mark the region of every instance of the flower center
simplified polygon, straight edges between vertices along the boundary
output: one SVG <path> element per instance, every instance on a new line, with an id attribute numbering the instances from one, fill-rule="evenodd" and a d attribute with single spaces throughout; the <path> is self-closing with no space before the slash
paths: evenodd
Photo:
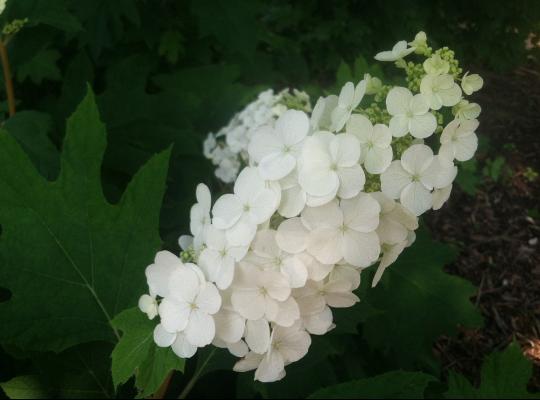
<path id="1" fill-rule="evenodd" d="M 244 204 L 243 209 L 244 212 L 249 212 L 251 210 L 251 206 L 248 204 Z"/>
<path id="2" fill-rule="evenodd" d="M 420 180 L 420 176 L 417 174 L 413 174 L 411 178 L 413 182 L 419 182 Z"/>
<path id="3" fill-rule="evenodd" d="M 198 308 L 197 304 L 193 302 L 194 303 L 190 303 L 190 306 L 189 304 L 191 310 L 194 311 L 198 310 Z"/>

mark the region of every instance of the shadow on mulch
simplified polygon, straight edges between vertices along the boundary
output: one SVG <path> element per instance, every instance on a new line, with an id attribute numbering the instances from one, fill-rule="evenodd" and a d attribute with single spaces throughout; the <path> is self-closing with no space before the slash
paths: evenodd
<path id="1" fill-rule="evenodd" d="M 528 180 L 525 172 L 528 167 L 540 172 L 540 67 L 528 66 L 507 74 L 479 71 L 485 81 L 484 89 L 473 99 L 482 106 L 479 135 L 489 137 L 490 147 L 487 157 L 504 156 L 511 171 L 507 178 L 497 183 L 485 178 L 475 196 L 469 196 L 456 187 L 448 204 L 439 211 L 428 215 L 426 221 L 436 238 L 441 241 L 455 244 L 462 250 L 457 260 L 446 268 L 448 272 L 468 279 L 478 287 L 478 293 L 472 300 L 480 308 L 485 320 L 484 328 L 472 331 L 463 330 L 457 338 L 442 337 L 435 345 L 435 350 L 446 368 L 452 368 L 478 381 L 481 364 L 487 354 L 506 347 L 514 338 L 521 344 L 523 352 L 536 364 L 531 389 L 540 391 L 540 219 L 538 212 L 540 205 L 540 179 Z"/>

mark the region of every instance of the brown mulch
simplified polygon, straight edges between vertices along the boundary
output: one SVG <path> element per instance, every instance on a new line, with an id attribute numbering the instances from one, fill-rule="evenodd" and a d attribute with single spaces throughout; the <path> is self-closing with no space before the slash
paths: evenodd
<path id="1" fill-rule="evenodd" d="M 457 338 L 442 337 L 434 347 L 445 367 L 458 371 L 478 381 L 481 363 L 487 354 L 504 348 L 515 338 L 522 347 L 523 353 L 533 361 L 535 366 L 531 389 L 540 391 L 540 218 L 529 215 L 529 210 L 540 209 L 540 178 L 530 181 L 524 174 L 528 166 L 540 173 L 540 67 L 528 66 L 506 74 L 498 74 L 487 71 L 480 72 L 485 80 L 485 86 L 475 99 L 482 107 L 481 124 L 478 134 L 489 137 L 490 147 L 488 153 L 480 156 L 480 166 L 485 158 L 503 155 L 511 172 L 496 183 L 486 178 L 475 196 L 470 196 L 456 189 L 447 205 L 440 211 L 429 214 L 426 221 L 436 238 L 444 242 L 456 244 L 462 250 L 456 261 L 447 267 L 448 272 L 464 277 L 477 285 L 478 293 L 472 300 L 480 309 L 486 324 L 482 329 L 472 331 L 462 330 Z"/>

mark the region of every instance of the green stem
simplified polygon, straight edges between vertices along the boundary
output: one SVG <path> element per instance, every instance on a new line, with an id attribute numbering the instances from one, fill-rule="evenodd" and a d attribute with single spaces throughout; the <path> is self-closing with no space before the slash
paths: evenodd
<path id="1" fill-rule="evenodd" d="M 205 368 L 206 367 L 217 350 L 217 348 L 214 348 L 203 362 L 200 367 L 201 368 L 197 368 L 193 376 L 184 388 L 179 397 L 179 399 L 186 399 L 189 394 L 195 385 L 202 374 Z"/>

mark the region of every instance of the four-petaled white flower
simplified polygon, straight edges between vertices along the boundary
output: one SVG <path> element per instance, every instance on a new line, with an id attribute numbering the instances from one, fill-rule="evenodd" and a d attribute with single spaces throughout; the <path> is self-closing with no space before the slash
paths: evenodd
<path id="1" fill-rule="evenodd" d="M 205 244 L 206 246 L 202 251 L 199 257 L 199 265 L 204 272 L 208 280 L 215 283 L 220 290 L 225 290 L 230 286 L 233 280 L 236 262 L 239 261 L 247 254 L 248 246 L 233 246 L 229 244 L 224 231 L 219 230 L 212 226 L 207 229 Z"/>
<path id="2" fill-rule="evenodd" d="M 168 284 L 169 293 L 161 302 L 159 306 L 159 314 L 161 318 L 161 325 L 164 331 L 173 334 L 180 332 L 184 333 L 187 341 L 194 346 L 203 347 L 211 343 L 215 335 L 215 323 L 212 315 L 218 312 L 221 306 L 221 298 L 217 289 L 213 284 L 206 281 L 195 264 L 186 264 L 171 273 Z"/>
<path id="3" fill-rule="evenodd" d="M 280 272 L 269 270 L 263 270 L 253 265 L 241 265 L 238 271 L 238 277 L 232 289 L 231 301 L 234 308 L 240 315 L 249 320 L 258 320 L 265 317 L 268 321 L 275 322 L 282 318 L 288 320 L 293 319 L 289 326 L 299 317 L 299 312 L 298 307 L 294 299 L 290 298 L 291 290 L 288 277 Z M 280 311 L 286 311 L 290 315 L 285 315 L 284 312 L 280 316 Z"/>
<path id="4" fill-rule="evenodd" d="M 379 217 L 380 207 L 377 201 L 368 194 L 361 193 L 355 198 L 339 202 L 333 201 L 323 206 L 312 208 L 307 208 L 302 214 L 302 220 L 310 231 L 308 238 L 307 251 L 323 264 L 335 264 L 343 259 L 350 264 L 359 267 L 367 267 L 377 260 L 380 250 L 379 239 L 375 231 L 379 223 Z"/>
<path id="5" fill-rule="evenodd" d="M 302 153 L 299 175 L 299 182 L 302 188 L 308 195 L 307 204 L 311 206 L 322 205 L 330 201 L 337 195 L 342 198 L 351 198 L 358 194 L 363 188 L 365 181 L 365 175 L 361 167 L 358 163 L 361 155 L 361 148 L 358 139 L 350 134 L 342 134 L 334 135 L 328 132 L 319 132 L 308 139 L 305 144 Z"/>
<path id="6" fill-rule="evenodd" d="M 270 180 L 278 180 L 288 175 L 296 167 L 296 163 L 301 147 L 303 141 L 306 137 L 309 131 L 309 119 L 305 113 L 297 110 L 287 110 L 276 122 L 274 128 L 267 126 L 261 127 L 253 137 L 249 146 L 249 154 L 252 160 L 257 163 L 260 174 L 263 179 Z"/>
<path id="7" fill-rule="evenodd" d="M 420 92 L 426 99 L 431 109 L 435 110 L 439 110 L 442 106 L 451 107 L 457 104 L 461 99 L 462 92 L 458 84 L 454 82 L 452 75 L 448 74 L 435 75 L 431 74 L 427 74 L 422 80 L 420 86 Z"/>
<path id="8" fill-rule="evenodd" d="M 392 138 L 392 134 L 386 125 L 380 124 L 373 125 L 365 116 L 358 114 L 352 116 L 347 124 L 346 132 L 355 135 L 358 139 L 361 145 L 361 154 L 360 161 L 368 173 L 373 174 L 380 174 L 386 170 L 392 161 L 393 155 L 393 151 L 391 147 Z"/>
<path id="9" fill-rule="evenodd" d="M 361 80 L 356 86 L 351 82 L 346 83 L 341 90 L 336 107 L 332 110 L 331 119 L 332 124 L 331 127 L 331 131 L 338 132 L 343 128 L 350 117 L 353 110 L 357 108 L 366 93 L 367 84 L 366 80 Z"/>
<path id="10" fill-rule="evenodd" d="M 432 207 L 432 195 L 431 193 L 434 188 L 441 188 L 446 186 L 452 182 L 456 175 L 457 171 L 456 167 L 448 160 L 439 156 L 434 156 L 432 150 L 428 146 L 421 144 L 417 144 L 412 146 L 403 153 L 401 160 L 393 161 L 389 168 L 381 175 L 381 184 L 382 192 L 393 199 L 400 199 L 401 204 L 416 215 L 420 215 Z"/>
<path id="11" fill-rule="evenodd" d="M 478 120 L 463 120 L 455 119 L 446 126 L 443 131 L 440 138 L 441 146 L 439 154 L 451 160 L 466 161 L 471 159 L 474 155 L 478 146 L 478 138 L 475 132 L 479 125 Z"/>
<path id="12" fill-rule="evenodd" d="M 265 229 L 258 232 L 252 244 L 252 252 L 246 262 L 250 262 L 264 269 L 268 269 L 281 272 L 288 277 L 291 288 L 297 288 L 305 285 L 308 275 L 307 269 L 300 258 L 286 252 L 279 247 L 276 241 L 276 230 Z"/>
<path id="13" fill-rule="evenodd" d="M 261 224 L 269 219 L 276 210 L 276 193 L 272 190 L 268 188 L 265 182 L 260 176 L 256 168 L 248 167 L 242 171 L 238 177 L 234 187 L 234 194 L 226 194 L 220 197 L 213 206 L 213 218 L 212 222 L 217 229 L 227 230 L 226 235 L 227 239 L 232 246 L 237 246 L 248 245 L 255 235 L 258 224 Z"/>
<path id="14" fill-rule="evenodd" d="M 271 335 L 271 342 L 268 351 L 263 355 L 252 352 L 234 366 L 234 370 L 238 372 L 244 372 L 256 369 L 255 375 L 255 379 L 264 383 L 274 382 L 282 379 L 285 375 L 285 367 L 286 365 L 297 361 L 304 357 L 307 353 L 311 344 L 311 336 L 298 324 L 288 328 L 278 327 L 274 327 Z"/>
<path id="15" fill-rule="evenodd" d="M 383 61 L 390 62 L 399 60 L 410 54 L 415 51 L 416 47 L 408 47 L 407 41 L 400 41 L 393 46 L 392 50 L 380 52 L 376 54 L 375 59 L 379 61 Z"/>
<path id="16" fill-rule="evenodd" d="M 417 138 L 423 139 L 432 135 L 438 125 L 435 116 L 429 110 L 429 104 L 426 98 L 421 94 L 413 95 L 407 88 L 399 87 L 395 87 L 389 91 L 386 100 L 387 110 L 392 117 L 389 124 L 390 131 L 394 137 L 401 137 L 408 133 Z"/>

